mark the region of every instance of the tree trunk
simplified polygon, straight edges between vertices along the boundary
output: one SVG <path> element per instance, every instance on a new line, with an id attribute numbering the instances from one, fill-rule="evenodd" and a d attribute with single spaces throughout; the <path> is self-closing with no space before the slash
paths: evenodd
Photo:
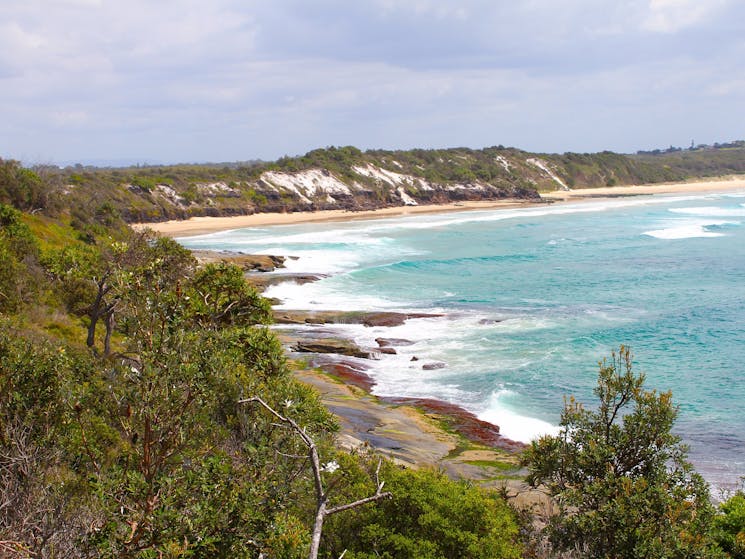
<path id="1" fill-rule="evenodd" d="M 104 342 L 104 356 L 108 357 L 111 353 L 111 338 L 114 326 L 114 313 L 112 309 L 106 316 L 106 320 L 105 324 L 106 328 L 106 332 Z"/>
<path id="2" fill-rule="evenodd" d="M 88 347 L 93 348 L 95 344 L 95 333 L 98 320 L 101 318 L 102 314 L 103 299 L 108 290 L 106 287 L 105 278 L 96 281 L 97 287 L 97 293 L 94 302 L 91 304 L 89 313 L 90 321 L 88 328 L 88 333 L 86 343 Z"/>
<path id="3" fill-rule="evenodd" d="M 325 500 L 319 503 L 316 513 L 311 540 L 311 546 L 309 555 L 309 559 L 317 559 L 319 550 L 324 520 L 326 515 L 326 504 Z"/>
<path id="4" fill-rule="evenodd" d="M 90 322 L 88 327 L 88 331 L 86 343 L 87 347 L 93 348 L 95 344 L 95 332 L 98 319 L 98 315 L 91 311 L 90 318 Z"/>

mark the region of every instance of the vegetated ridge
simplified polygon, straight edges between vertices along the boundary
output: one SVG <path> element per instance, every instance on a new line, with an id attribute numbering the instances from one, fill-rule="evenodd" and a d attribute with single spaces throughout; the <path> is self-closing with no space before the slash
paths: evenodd
<path id="1" fill-rule="evenodd" d="M 287 212 L 344 209 L 353 211 L 405 205 L 438 204 L 475 200 L 538 199 L 540 191 L 676 181 L 745 172 L 745 143 L 734 142 L 683 150 L 679 148 L 626 155 L 609 152 L 592 153 L 537 154 L 500 146 L 477 150 L 465 148 L 396 151 L 374 150 L 363 152 L 352 146 L 317 149 L 299 157 L 283 157 L 274 162 L 251 162 L 227 164 L 181 165 L 120 168 L 70 167 L 37 167 L 33 169 L 47 185 L 49 206 L 69 208 L 74 212 L 86 207 L 98 213 L 115 215 L 129 222 L 150 222 L 201 216 L 242 215 L 265 212 Z"/>

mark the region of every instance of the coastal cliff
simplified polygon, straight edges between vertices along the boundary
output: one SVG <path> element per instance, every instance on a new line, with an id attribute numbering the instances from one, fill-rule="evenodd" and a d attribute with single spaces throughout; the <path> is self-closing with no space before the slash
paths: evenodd
<path id="1" fill-rule="evenodd" d="M 64 169 L 45 167 L 35 169 L 47 188 L 45 206 L 69 208 L 72 214 L 88 207 L 101 220 L 121 218 L 128 222 L 155 222 L 201 216 L 231 216 L 273 212 L 289 213 L 328 210 L 364 211 L 384 208 L 510 199 L 539 200 L 540 192 L 686 180 L 692 178 L 745 172 L 745 148 L 629 155 L 604 152 L 593 154 L 537 154 L 500 146 L 476 150 L 465 148 L 430 150 L 417 149 L 404 151 L 362 150 L 349 146 L 318 149 L 297 157 L 284 157 L 274 162 L 248 162 L 221 164 L 155 166 L 122 168 L 68 167 Z"/>

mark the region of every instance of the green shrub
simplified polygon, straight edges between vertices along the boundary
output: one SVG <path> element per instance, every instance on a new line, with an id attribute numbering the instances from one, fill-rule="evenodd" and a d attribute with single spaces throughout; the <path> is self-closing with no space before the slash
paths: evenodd
<path id="1" fill-rule="evenodd" d="M 346 556 L 355 559 L 390 558 L 403 559 L 520 558 L 521 546 L 518 540 L 518 525 L 514 513 L 498 493 L 478 487 L 464 481 L 453 481 L 441 472 L 430 470 L 413 471 L 388 463 L 381 469 L 380 478 L 385 481 L 385 489 L 393 494 L 392 498 L 334 517 L 328 528 L 328 557 L 337 557 L 345 549 L 349 550 Z"/>
<path id="2" fill-rule="evenodd" d="M 719 514 L 715 517 L 713 530 L 712 534 L 715 541 L 729 556 L 735 559 L 745 559 L 745 493 L 739 491 L 719 506 Z"/>
<path id="3" fill-rule="evenodd" d="M 560 509 L 550 520 L 546 531 L 550 542 L 559 551 L 580 550 L 584 556 L 627 558 L 707 557 L 712 553 L 708 536 L 713 509 L 709 499 L 708 486 L 687 461 L 687 449 L 672 431 L 677 412 L 670 393 L 643 390 L 644 375 L 633 373 L 630 349 L 622 346 L 618 354 L 601 363 L 595 393 L 600 401 L 597 410 L 587 410 L 573 399 L 568 400 L 560 421 L 561 431 L 557 436 L 545 436 L 533 442 L 524 455 L 524 460 L 529 469 L 528 481 L 533 487 L 541 486 L 548 490 Z"/>

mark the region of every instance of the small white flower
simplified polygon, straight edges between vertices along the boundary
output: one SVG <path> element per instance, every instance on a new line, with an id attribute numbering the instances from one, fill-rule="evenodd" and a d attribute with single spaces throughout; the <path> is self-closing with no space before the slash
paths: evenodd
<path id="1" fill-rule="evenodd" d="M 284 405 L 286 408 L 290 408 L 294 404 L 293 400 L 289 399 L 287 399 L 284 401 Z"/>
<path id="2" fill-rule="evenodd" d="M 331 461 L 327 463 L 322 467 L 322 471 L 329 473 L 333 473 L 339 469 L 340 465 L 335 461 Z"/>

